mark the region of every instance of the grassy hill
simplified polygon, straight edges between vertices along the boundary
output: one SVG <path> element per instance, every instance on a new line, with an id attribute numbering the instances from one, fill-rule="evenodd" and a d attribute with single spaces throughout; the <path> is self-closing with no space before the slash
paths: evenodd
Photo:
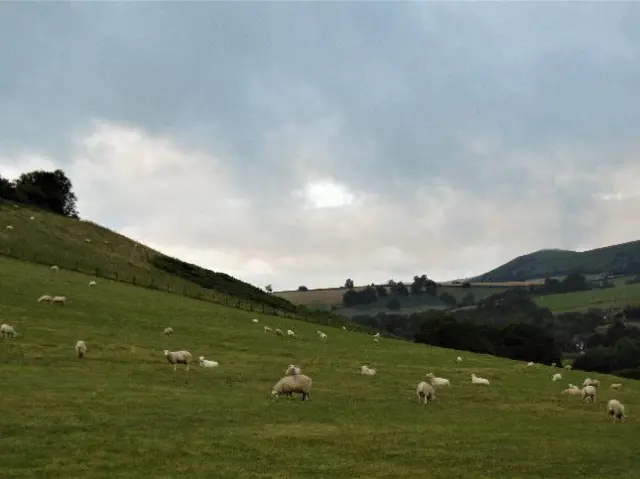
<path id="1" fill-rule="evenodd" d="M 541 307 L 546 307 L 550 309 L 555 313 L 560 313 L 574 311 L 584 311 L 594 308 L 603 309 L 622 308 L 631 304 L 640 304 L 640 284 L 617 284 L 615 288 L 601 289 L 597 289 L 586 291 L 545 295 L 534 298 L 534 302 Z"/>
<path id="2" fill-rule="evenodd" d="M 596 275 L 607 273 L 618 275 L 640 274 L 640 240 L 616 245 L 580 252 L 564 250 L 543 250 L 521 256 L 484 274 L 472 279 L 475 282 L 487 282 L 520 281 L 560 276 L 565 276 L 573 272 L 578 272 L 588 275 Z"/>
<path id="3" fill-rule="evenodd" d="M 291 303 L 223 273 L 214 272 L 169 257 L 119 234 L 88 221 L 77 220 L 30 208 L 24 205 L 0 200 L 0 255 L 50 265 L 56 264 L 61 268 L 88 273 L 98 277 L 105 277 L 233 306 L 262 312 L 295 313 L 297 308 Z"/>
<path id="4" fill-rule="evenodd" d="M 47 267 L 0 257 L 0 321 L 14 325 L 20 336 L 0 341 L 0 377 L 3 411 L 0 420 L 3 478 L 32 477 L 218 477 L 330 477 L 407 478 L 426 473 L 430 477 L 486 477 L 559 478 L 588 477 L 629 478 L 640 472 L 640 455 L 636 454 L 637 426 L 634 413 L 640 406 L 640 382 L 627 380 L 619 393 L 607 388 L 619 378 L 595 374 L 603 383 L 595 405 L 559 394 L 567 382 L 580 383 L 586 374 L 564 370 L 562 383 L 551 382 L 552 368 L 540 365 L 526 372 L 523 363 L 386 339 L 375 345 L 369 335 L 327 327 L 328 341 L 317 340 L 315 325 L 287 318 L 262 315 L 105 279 L 92 289 L 86 285 L 91 276 L 65 271 L 53 276 Z M 299 364 L 314 380 L 310 402 L 284 398 L 271 402 L 269 391 L 289 363 Z M 162 356 L 162 349 L 184 349 L 220 362 L 220 368 L 205 370 L 194 365 L 189 373 L 174 371 Z M 436 403 L 419 405 L 414 386 L 429 371 L 452 380 L 451 388 L 438 390 Z M 612 424 L 605 414 L 606 400 L 619 397 L 631 415 L 626 424 Z M 71 303 L 66 306 L 41 305 L 34 300 L 45 291 L 69 296 Z M 263 333 L 262 325 L 295 329 L 299 338 L 290 340 Z M 86 341 L 90 351 L 84 361 L 74 358 L 73 345 L 78 338 Z M 472 372 L 492 380 L 489 387 L 473 386 L 468 378 Z M 362 363 L 377 368 L 379 374 L 372 378 L 358 374 Z M 170 339 L 161 334 L 168 324 L 176 330 Z M 460 354 L 465 360 L 458 365 L 452 360 Z M 257 315 L 260 325 L 250 322 Z"/>

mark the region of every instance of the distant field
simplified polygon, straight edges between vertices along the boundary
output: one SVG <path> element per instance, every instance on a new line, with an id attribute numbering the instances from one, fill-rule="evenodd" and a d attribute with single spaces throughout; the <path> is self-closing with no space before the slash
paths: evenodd
<path id="1" fill-rule="evenodd" d="M 592 308 L 609 308 L 622 307 L 629 304 L 640 304 L 640 284 L 634 284 L 628 285 L 622 284 L 624 279 L 620 279 L 615 288 L 599 289 L 589 291 L 540 296 L 534 300 L 538 306 L 548 308 L 555 312 L 583 311 Z"/>

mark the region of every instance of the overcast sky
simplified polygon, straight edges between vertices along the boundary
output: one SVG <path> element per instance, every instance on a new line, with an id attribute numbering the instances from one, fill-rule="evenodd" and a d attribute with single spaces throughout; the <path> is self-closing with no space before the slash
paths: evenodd
<path id="1" fill-rule="evenodd" d="M 71 3 L 0 3 L 0 174 L 11 177 L 36 168 L 64 168 L 74 185 L 81 217 L 95 221 L 168 254 L 273 289 L 337 286 L 350 276 L 358 284 L 427 275 L 439 281 L 480 274 L 519 255 L 543 248 L 587 249 L 640 238 L 640 2 L 322 3 L 87 2 Z"/>

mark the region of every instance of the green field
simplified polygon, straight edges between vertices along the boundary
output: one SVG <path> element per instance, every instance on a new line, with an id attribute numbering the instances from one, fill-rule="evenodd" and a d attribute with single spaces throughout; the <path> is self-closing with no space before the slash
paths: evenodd
<path id="1" fill-rule="evenodd" d="M 2 385 L 0 426 L 1 478 L 24 477 L 158 478 L 319 477 L 362 478 L 426 477 L 627 478 L 640 475 L 639 435 L 635 415 L 640 405 L 640 383 L 623 379 L 624 389 L 614 393 L 606 387 L 618 378 L 592 374 L 603 382 L 595 405 L 559 394 L 568 382 L 580 383 L 587 374 L 564 370 L 561 383 L 551 382 L 552 368 L 540 365 L 526 372 L 523 363 L 386 339 L 375 345 L 369 335 L 325 327 L 327 342 L 316 339 L 316 325 L 285 318 L 266 316 L 104 279 L 91 289 L 87 284 L 91 277 L 65 270 L 54 276 L 48 267 L 0 258 L 0 321 L 14 325 L 20 336 L 0 341 L 0 381 Z M 289 363 L 299 364 L 314 380 L 311 402 L 269 398 L 270 390 Z M 218 369 L 173 370 L 162 355 L 162 349 L 184 349 L 220 362 Z M 419 405 L 414 386 L 429 371 L 452 380 L 451 389 L 439 389 L 434 404 Z M 626 405 L 630 416 L 626 424 L 612 424 L 605 414 L 605 402 L 615 396 Z M 71 302 L 63 307 L 36 303 L 42 293 L 66 295 Z M 291 340 L 264 333 L 261 325 L 294 329 L 300 337 Z M 86 360 L 76 359 L 73 348 L 77 339 L 85 340 L 89 349 Z M 489 387 L 471 385 L 469 377 L 472 372 L 492 380 Z M 362 363 L 377 368 L 379 374 L 372 378 L 359 375 Z M 170 339 L 161 334 L 168 324 L 176 330 Z M 452 361 L 459 354 L 465 358 L 459 366 Z"/>
<path id="2" fill-rule="evenodd" d="M 546 307 L 550 309 L 555 313 L 575 311 L 585 311 L 591 308 L 607 309 L 610 308 L 621 308 L 630 304 L 640 304 L 640 284 L 621 284 L 617 281 L 617 286 L 613 288 L 601 289 L 596 289 L 588 291 L 557 294 L 540 296 L 534 299 L 535 303 L 541 307 Z"/>

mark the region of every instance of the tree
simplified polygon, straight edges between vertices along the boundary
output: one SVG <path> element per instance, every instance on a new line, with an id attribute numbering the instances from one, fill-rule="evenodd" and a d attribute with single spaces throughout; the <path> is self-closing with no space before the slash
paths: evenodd
<path id="1" fill-rule="evenodd" d="M 8 200 L 16 200 L 16 194 L 15 187 L 15 183 L 1 176 L 0 177 L 0 198 Z"/>
<path id="2" fill-rule="evenodd" d="M 22 174 L 15 183 L 15 191 L 17 200 L 23 203 L 27 203 L 52 212 L 58 214 L 74 218 L 78 218 L 78 214 L 76 206 L 77 199 L 72 190 L 72 183 L 62 170 L 59 169 L 52 172 L 48 172 L 43 170 L 38 170 Z"/>
<path id="3" fill-rule="evenodd" d="M 409 296 L 409 289 L 405 286 L 403 282 L 398 282 L 395 287 L 395 291 L 393 292 L 399 296 Z"/>
<path id="4" fill-rule="evenodd" d="M 302 285 L 298 287 L 298 291 L 300 292 L 304 292 L 308 291 L 308 288 L 306 286 Z"/>
<path id="5" fill-rule="evenodd" d="M 472 292 L 468 292 L 461 300 L 460 305 L 463 306 L 468 306 L 473 305 L 475 301 L 475 297 L 473 293 Z"/>
<path id="6" fill-rule="evenodd" d="M 264 287 L 264 288 L 266 292 L 271 293 L 273 292 L 273 289 L 271 284 L 269 284 Z"/>
<path id="7" fill-rule="evenodd" d="M 401 306 L 401 305 L 400 301 L 396 298 L 394 297 L 388 302 L 386 307 L 391 310 L 396 311 L 400 310 Z"/>
<path id="8" fill-rule="evenodd" d="M 386 297 L 388 294 L 386 287 L 381 285 L 379 285 L 374 288 L 376 288 L 376 292 L 379 297 Z"/>
<path id="9" fill-rule="evenodd" d="M 344 286 L 346 289 L 350 289 L 350 290 L 354 288 L 354 281 L 351 279 L 347 279 L 345 282 Z"/>
<path id="10" fill-rule="evenodd" d="M 449 293 L 445 292 L 441 293 L 440 298 L 444 303 L 451 307 L 455 307 L 457 303 L 457 302 L 454 296 Z"/>

